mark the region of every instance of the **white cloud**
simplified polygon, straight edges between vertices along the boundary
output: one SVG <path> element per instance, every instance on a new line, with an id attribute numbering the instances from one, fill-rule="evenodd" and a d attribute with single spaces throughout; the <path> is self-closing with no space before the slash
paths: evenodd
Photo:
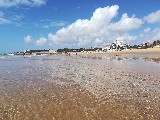
<path id="1" fill-rule="evenodd" d="M 41 37 L 41 38 L 35 41 L 35 45 L 38 46 L 42 46 L 46 44 L 47 43 L 47 39 L 46 39 L 43 37 Z"/>
<path id="2" fill-rule="evenodd" d="M 125 34 L 124 34 L 116 38 L 116 40 L 121 41 L 127 42 L 136 40 L 137 38 L 137 36 L 132 36 L 127 33 Z"/>
<path id="3" fill-rule="evenodd" d="M 110 23 L 111 19 L 117 15 L 117 11 L 119 8 L 119 6 L 115 5 L 110 7 L 100 8 L 96 9 L 92 16 L 90 20 L 86 19 L 78 19 L 78 20 L 67 27 L 65 28 L 63 28 L 57 31 L 55 35 L 50 33 L 48 36 L 49 40 L 50 40 L 55 44 L 65 44 L 71 42 L 71 43 L 75 42 L 79 45 L 83 45 L 89 43 L 91 39 L 97 38 L 97 37 L 101 36 L 101 35 L 103 31 L 102 31 L 106 25 Z"/>
<path id="4" fill-rule="evenodd" d="M 128 13 L 124 13 L 122 16 L 121 20 L 115 23 L 111 23 L 111 30 L 115 31 L 116 32 L 122 33 L 132 30 L 139 28 L 143 23 L 144 22 L 140 19 L 134 17 L 136 16 L 132 16 L 130 19 L 127 14 Z"/>
<path id="5" fill-rule="evenodd" d="M 149 23 L 160 23 L 160 10 L 153 12 L 148 15 L 144 17 L 144 21 L 145 20 Z"/>
<path id="6" fill-rule="evenodd" d="M 50 27 L 62 27 L 66 25 L 66 22 L 63 21 L 60 21 L 60 22 L 50 22 L 48 25 L 46 24 L 45 25 L 42 25 L 43 28 L 50 28 Z M 39 26 L 39 25 L 38 26 Z M 40 25 L 41 26 L 41 25 Z"/>
<path id="7" fill-rule="evenodd" d="M 117 41 L 115 40 L 122 41 L 123 41 L 128 44 L 129 43 L 134 41 L 137 40 L 137 36 L 133 36 L 127 33 L 122 34 L 112 33 L 112 37 L 111 35 L 108 39 L 113 42 Z"/>
<path id="8" fill-rule="evenodd" d="M 148 42 L 152 42 L 156 40 L 160 40 L 160 28 L 150 29 L 152 28 L 147 28 L 142 31 L 144 32 L 142 32 L 138 35 L 134 41 L 137 41 L 134 43 L 139 43 L 137 44 Z"/>
<path id="9" fill-rule="evenodd" d="M 47 43 L 47 39 L 46 39 L 43 37 L 42 37 L 39 39 L 35 41 L 36 40 L 33 40 L 32 36 L 28 35 L 25 37 L 24 38 L 24 42 L 27 44 L 29 44 L 37 46 L 42 46 L 46 44 Z"/>
<path id="10" fill-rule="evenodd" d="M 95 44 L 102 44 L 104 40 L 100 38 L 96 38 L 95 40 Z"/>
<path id="11" fill-rule="evenodd" d="M 157 29 L 153 30 L 153 38 L 151 39 L 156 40 L 160 40 L 160 28 L 155 28 Z"/>
<path id="12" fill-rule="evenodd" d="M 10 24 L 12 22 L 8 20 L 6 20 L 8 19 L 2 18 L 0 16 L 0 24 Z"/>
<path id="13" fill-rule="evenodd" d="M 144 28 L 144 33 L 146 33 L 150 32 L 151 28 L 146 28 L 145 30 Z"/>
<path id="14" fill-rule="evenodd" d="M 19 5 L 33 6 L 40 6 L 46 4 L 46 1 L 48 0 L 0 0 L 0 7 L 11 7 Z"/>
<path id="15" fill-rule="evenodd" d="M 1 26 L 3 24 L 12 24 L 16 26 L 21 26 L 23 24 L 22 20 L 24 17 L 24 15 L 22 14 L 14 14 L 16 13 L 12 14 L 13 13 L 7 14 L 7 17 L 6 14 L 2 11 L 0 11 L 0 22 Z"/>
<path id="16" fill-rule="evenodd" d="M 16 14 L 12 16 L 11 15 L 11 19 L 14 21 L 21 21 L 24 17 L 24 15 L 22 14 Z"/>
<path id="17" fill-rule="evenodd" d="M 27 44 L 32 44 L 33 42 L 32 36 L 28 35 L 29 36 L 24 37 L 24 42 Z"/>
<path id="18" fill-rule="evenodd" d="M 74 22 L 67 27 L 63 28 L 59 30 L 54 34 L 50 33 L 49 35 L 48 33 L 48 39 L 53 42 L 53 44 L 65 45 L 69 45 L 71 44 L 79 46 L 93 45 L 98 43 L 99 44 L 104 42 L 108 42 L 108 40 L 113 41 L 114 41 L 117 39 L 124 39 L 129 41 L 137 39 L 136 38 L 136 36 L 132 36 L 127 33 L 129 31 L 134 30 L 140 27 L 143 23 L 144 22 L 140 19 L 134 17 L 136 16 L 128 17 L 128 15 L 126 13 L 122 15 L 122 18 L 117 22 L 112 22 L 112 19 L 116 17 L 118 14 L 119 5 L 115 5 L 110 7 L 109 6 L 102 8 L 97 8 L 93 14 L 93 15 L 90 20 L 86 19 L 79 19 Z"/>
<path id="19" fill-rule="evenodd" d="M 0 12 L 0 24 L 7 24 L 11 23 L 11 21 L 6 19 L 5 17 L 4 19 L 4 14 L 1 10 Z"/>
<path id="20" fill-rule="evenodd" d="M 3 17 L 4 15 L 4 14 L 1 10 L 0 12 L 0 17 Z"/>

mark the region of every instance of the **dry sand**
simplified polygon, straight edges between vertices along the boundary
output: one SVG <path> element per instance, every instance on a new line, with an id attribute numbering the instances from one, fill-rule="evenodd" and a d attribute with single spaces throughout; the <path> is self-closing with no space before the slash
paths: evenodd
<path id="1" fill-rule="evenodd" d="M 92 55 L 93 54 L 151 54 L 160 53 L 160 48 L 149 48 L 147 49 L 133 49 L 129 50 L 115 51 L 101 52 L 91 52 Z M 82 53 L 77 53 L 80 54 L 90 54 L 90 53 L 80 52 Z M 73 53 L 71 54 L 76 54 L 74 53 Z"/>

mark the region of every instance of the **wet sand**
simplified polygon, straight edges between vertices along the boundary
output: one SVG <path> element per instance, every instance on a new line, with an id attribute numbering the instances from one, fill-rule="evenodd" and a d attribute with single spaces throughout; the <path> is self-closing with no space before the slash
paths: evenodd
<path id="1" fill-rule="evenodd" d="M 70 120 L 129 120 L 133 119 L 146 120 L 158 120 L 160 117 L 160 76 L 156 74 L 140 72 L 128 67 L 129 66 L 128 61 L 132 63 L 135 59 L 135 55 L 132 62 L 129 56 L 103 56 L 88 55 L 90 56 L 82 55 L 75 56 L 53 55 L 55 56 L 35 57 L 24 59 L 23 58 L 14 60 L 2 60 L 0 63 L 1 67 L 0 72 L 0 119 L 5 120 Z M 136 60 L 138 62 L 140 57 L 138 56 Z M 145 59 L 141 59 L 144 63 L 146 63 Z M 160 63 L 153 63 L 157 65 Z M 152 60 L 147 62 L 153 62 Z"/>
<path id="2" fill-rule="evenodd" d="M 43 120 L 41 119 L 47 120 L 51 119 L 60 120 L 67 120 L 65 119 L 74 120 L 85 120 L 96 119 L 94 120 L 103 119 L 122 119 L 137 118 L 141 118 L 140 114 L 138 113 L 131 113 L 134 111 L 129 111 L 125 109 L 125 107 L 117 104 L 113 104 L 109 103 L 105 104 L 98 101 L 92 94 L 87 91 L 83 89 L 78 85 L 73 82 L 69 83 L 65 83 L 62 79 L 63 85 L 44 83 L 40 85 L 36 83 L 35 85 L 25 86 L 21 87 L 16 90 L 15 90 L 10 93 L 11 91 L 7 91 L 6 94 L 10 94 L 6 97 L 3 97 L 3 99 L 1 99 L 1 119 L 8 120 Z"/>

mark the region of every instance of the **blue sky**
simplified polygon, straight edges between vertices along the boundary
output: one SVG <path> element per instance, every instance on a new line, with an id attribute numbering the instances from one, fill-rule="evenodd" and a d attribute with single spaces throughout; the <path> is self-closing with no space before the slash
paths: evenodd
<path id="1" fill-rule="evenodd" d="M 116 40 L 122 40 L 130 44 L 136 44 L 148 41 L 152 41 L 160 39 L 160 0 L 133 0 L 79 0 L 9 0 L 0 0 L 0 53 L 6 53 L 11 52 L 22 51 L 28 49 L 55 49 L 67 47 L 70 48 L 91 47 L 104 47 L 105 44 L 113 42 Z"/>

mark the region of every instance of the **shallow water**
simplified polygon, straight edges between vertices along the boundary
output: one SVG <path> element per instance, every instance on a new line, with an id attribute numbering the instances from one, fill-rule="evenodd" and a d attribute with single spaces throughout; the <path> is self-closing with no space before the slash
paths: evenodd
<path id="1" fill-rule="evenodd" d="M 7 56 L 0 59 L 0 119 L 14 119 L 18 120 L 25 119 L 54 119 L 65 119 L 102 119 L 106 120 L 107 119 L 143 119 L 147 120 L 160 118 L 160 78 L 159 73 L 160 67 L 160 63 L 152 61 L 145 61 L 145 57 L 159 57 L 160 54 L 130 55 L 120 55 L 91 54 L 87 55 L 75 55 L 67 56 L 63 55 L 31 56 L 27 57 L 19 56 Z"/>

